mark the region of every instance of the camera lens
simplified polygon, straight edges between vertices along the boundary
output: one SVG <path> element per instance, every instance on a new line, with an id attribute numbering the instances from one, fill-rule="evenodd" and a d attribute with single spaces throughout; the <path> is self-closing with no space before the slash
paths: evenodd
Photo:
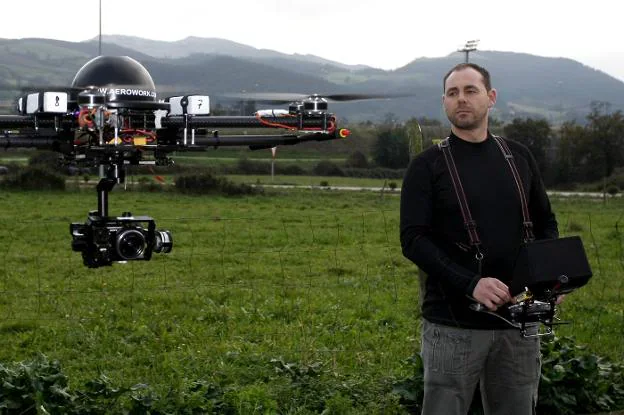
<path id="1" fill-rule="evenodd" d="M 167 231 L 161 231 L 157 230 L 155 233 L 155 241 L 153 250 L 157 253 L 170 253 L 172 249 L 173 244 L 171 232 Z"/>
<path id="2" fill-rule="evenodd" d="M 117 253 L 122 260 L 132 260 L 141 258 L 144 254 L 146 247 L 146 242 L 144 234 L 140 231 L 136 229 L 123 229 L 118 232 L 116 239 L 116 249 Z"/>

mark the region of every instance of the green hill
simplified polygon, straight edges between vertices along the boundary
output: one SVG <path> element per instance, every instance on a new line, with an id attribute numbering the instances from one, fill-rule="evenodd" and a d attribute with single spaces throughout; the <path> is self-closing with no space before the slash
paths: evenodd
<path id="1" fill-rule="evenodd" d="M 414 117 L 442 118 L 441 101 L 441 79 L 450 67 L 463 61 L 464 55 L 456 52 L 441 58 L 418 58 L 402 68 L 389 71 L 358 65 L 348 65 L 309 55 L 291 55 L 269 50 L 258 49 L 221 39 L 188 38 L 173 43 L 123 36 L 105 36 L 101 51 L 107 55 L 127 55 L 139 60 L 150 72 L 161 96 L 174 91 L 190 93 L 197 92 L 209 94 L 213 103 L 229 103 L 219 97 L 226 93 L 253 92 L 287 92 L 328 94 L 341 93 L 411 93 L 413 97 L 388 100 L 375 100 L 333 104 L 332 109 L 349 120 L 379 122 L 390 113 L 403 120 Z M 613 110 L 624 109 L 624 83 L 604 73 L 570 59 L 545 57 L 508 52 L 478 51 L 471 54 L 471 61 L 484 65 L 491 71 L 494 85 L 499 91 L 499 100 L 492 115 L 503 121 L 526 116 L 541 116 L 554 123 L 572 119 L 583 120 L 593 100 L 609 102 Z M 98 54 L 98 42 L 95 38 L 86 42 L 68 42 L 46 39 L 0 39 L 0 99 L 6 101 L 16 96 L 20 87 L 31 85 L 69 85 L 78 69 L 86 62 Z"/>

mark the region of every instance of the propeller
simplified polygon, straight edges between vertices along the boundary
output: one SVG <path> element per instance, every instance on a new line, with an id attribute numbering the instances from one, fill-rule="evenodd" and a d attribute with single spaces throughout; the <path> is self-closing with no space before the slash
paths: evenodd
<path id="1" fill-rule="evenodd" d="M 117 89 L 151 89 L 146 86 L 127 84 L 129 85 L 109 83 L 111 84 L 95 85 L 74 86 L 68 85 L 29 85 L 21 86 L 6 90 L 18 91 L 22 95 L 29 93 L 52 91 L 56 92 L 79 93 L 83 91 L 89 91 L 112 88 Z"/>
<path id="2" fill-rule="evenodd" d="M 309 99 L 324 99 L 330 102 L 340 102 L 375 99 L 388 99 L 413 96 L 412 94 L 400 93 L 354 93 L 332 94 L 312 94 L 290 93 L 253 92 L 252 92 L 247 93 L 239 93 L 223 94 L 222 96 L 229 98 L 262 102 L 273 104 L 283 104 L 293 102 L 300 102 Z"/>

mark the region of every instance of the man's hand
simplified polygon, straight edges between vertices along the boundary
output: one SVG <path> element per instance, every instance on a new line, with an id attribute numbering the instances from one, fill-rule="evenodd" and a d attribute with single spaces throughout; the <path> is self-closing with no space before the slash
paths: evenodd
<path id="1" fill-rule="evenodd" d="M 473 291 L 472 296 L 480 303 L 484 305 L 491 311 L 496 311 L 497 308 L 510 301 L 511 297 L 508 286 L 496 278 L 484 277 L 478 281 Z"/>

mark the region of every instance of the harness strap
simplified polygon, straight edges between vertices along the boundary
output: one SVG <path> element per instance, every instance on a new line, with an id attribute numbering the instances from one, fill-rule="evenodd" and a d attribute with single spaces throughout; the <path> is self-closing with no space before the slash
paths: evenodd
<path id="1" fill-rule="evenodd" d="M 479 267 L 479 273 L 481 273 L 481 261 L 483 258 L 483 254 L 480 249 L 481 242 L 477 230 L 477 225 L 472 217 L 467 200 L 456 166 L 450 147 L 449 138 L 447 138 L 438 143 L 438 147 L 442 152 L 450 174 L 454 190 L 459 203 L 460 208 L 464 223 L 464 226 L 468 233 L 470 244 L 475 250 L 475 258 L 477 259 Z"/>
<path id="2" fill-rule="evenodd" d="M 481 271 L 481 261 L 484 256 L 480 249 L 481 242 L 477 230 L 477 225 L 472 217 L 467 200 L 451 150 L 449 136 L 437 144 L 440 151 L 442 151 L 451 179 L 460 208 L 465 228 L 466 228 L 471 246 L 475 249 L 475 256 L 479 264 L 479 274 Z M 524 239 L 525 242 L 531 241 L 535 239 L 533 231 L 533 224 L 530 217 L 527 200 L 522 181 L 516 165 L 514 157 L 505 140 L 498 136 L 492 135 L 495 141 L 505 158 L 509 166 L 517 188 L 521 203 L 523 219 Z"/>
<path id="3" fill-rule="evenodd" d="M 533 231 L 533 224 L 530 218 L 526 194 L 525 195 L 524 187 L 515 163 L 515 159 L 506 142 L 500 136 L 493 135 L 494 139 L 502 153 L 503 153 L 513 175 L 520 198 L 522 209 L 523 218 L 524 238 L 524 242 L 533 241 L 535 238 Z"/>

